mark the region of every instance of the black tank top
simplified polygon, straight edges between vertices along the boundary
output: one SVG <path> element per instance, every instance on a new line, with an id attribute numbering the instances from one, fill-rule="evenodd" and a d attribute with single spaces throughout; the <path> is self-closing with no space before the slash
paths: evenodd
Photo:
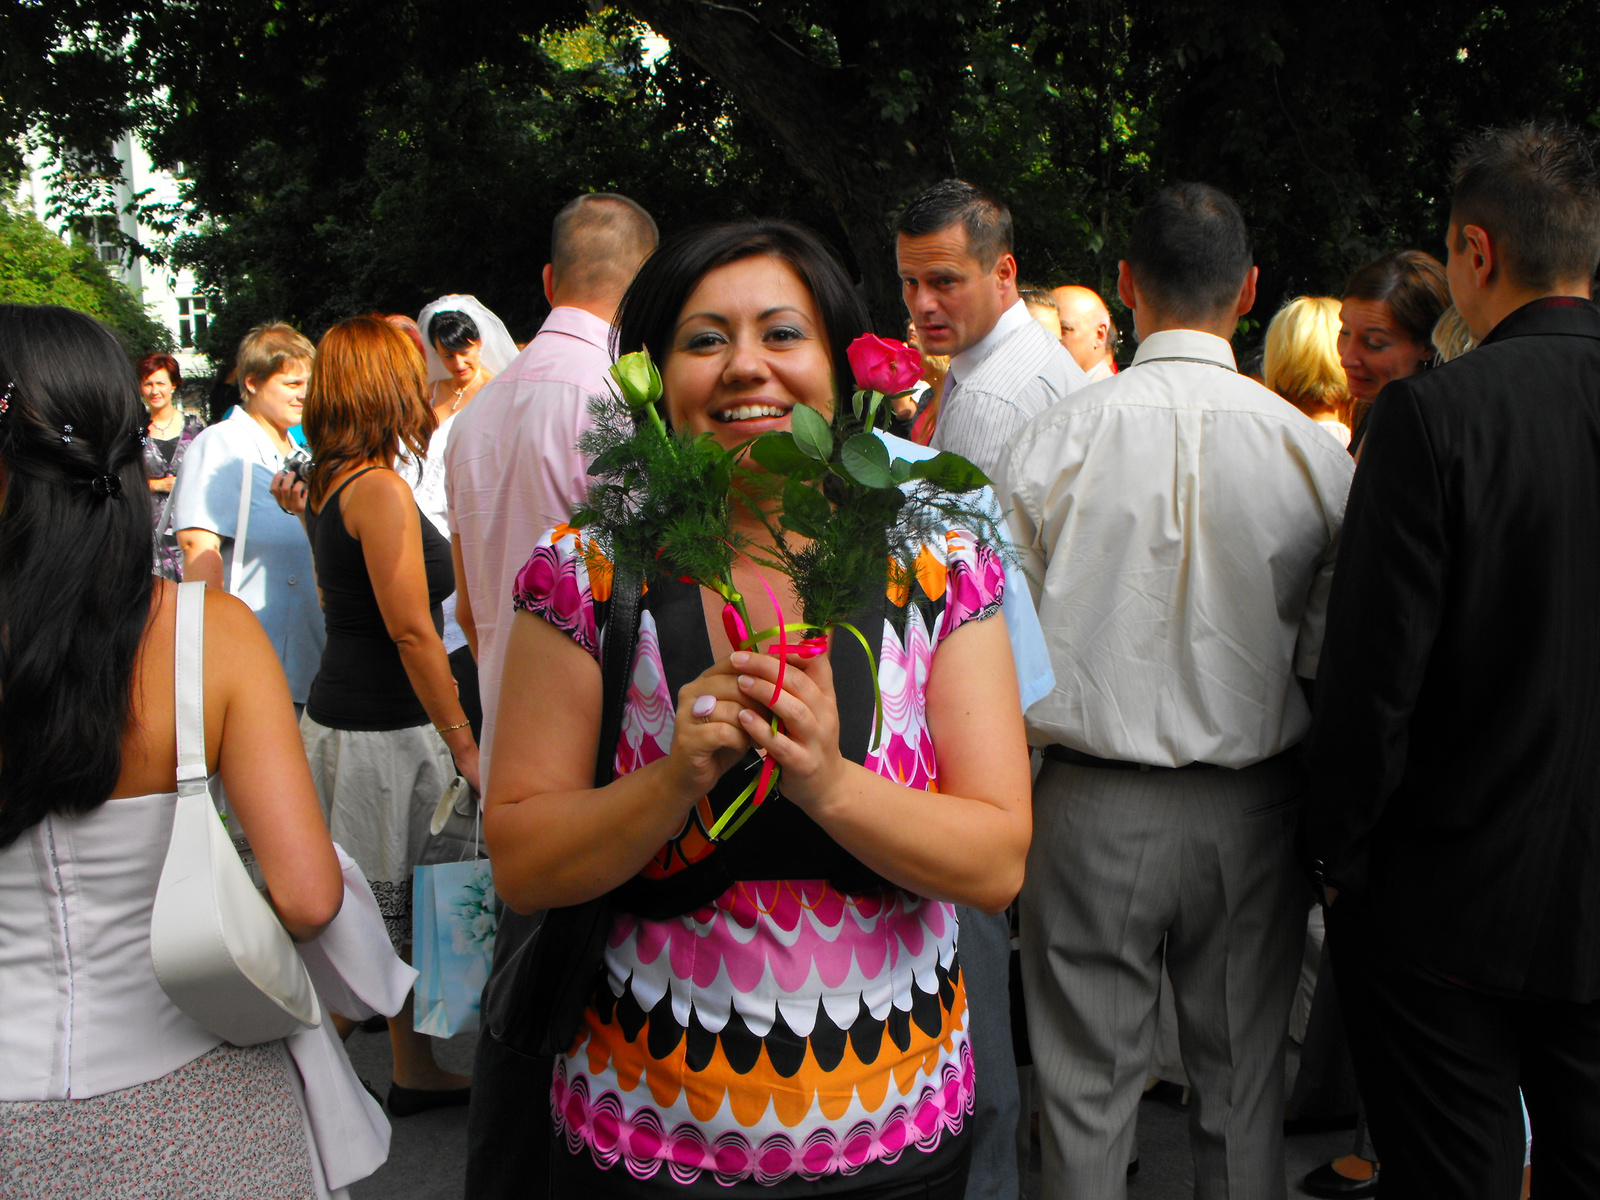
<path id="1" fill-rule="evenodd" d="M 356 731 L 384 731 L 429 724 L 430 718 L 412 688 L 397 647 L 388 634 L 368 573 L 361 543 L 345 529 L 338 496 L 353 481 L 376 466 L 353 474 L 325 499 L 319 514 L 307 509 L 304 515 L 324 611 L 327 638 L 317 674 L 310 688 L 306 709 L 311 718 L 327 728 Z M 420 522 L 429 601 L 435 630 L 443 632 L 442 602 L 455 590 L 450 546 L 424 515 Z"/>

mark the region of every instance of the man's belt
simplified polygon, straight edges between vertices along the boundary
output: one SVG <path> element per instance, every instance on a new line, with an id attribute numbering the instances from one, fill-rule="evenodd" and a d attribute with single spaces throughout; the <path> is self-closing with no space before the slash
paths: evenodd
<path id="1" fill-rule="evenodd" d="M 1151 765 L 1127 761 L 1102 758 L 1057 744 L 1043 746 L 1041 752 L 1044 758 L 1061 763 L 1090 768 L 1145 772 L 1179 770 L 1214 770 L 1219 769 L 1214 763 L 1192 762 L 1176 768 Z"/>

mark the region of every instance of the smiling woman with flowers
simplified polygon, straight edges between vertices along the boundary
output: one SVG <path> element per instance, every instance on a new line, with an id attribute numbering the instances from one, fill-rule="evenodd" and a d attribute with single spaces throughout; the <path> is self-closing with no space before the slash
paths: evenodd
<path id="1" fill-rule="evenodd" d="M 701 539 L 699 562 L 664 555 L 648 578 L 610 785 L 596 790 L 592 776 L 604 697 L 598 660 L 617 572 L 589 532 L 562 525 L 545 537 L 519 578 L 484 825 L 500 894 L 518 911 L 579 903 L 609 892 L 614 910 L 603 967 L 552 1079 L 553 1195 L 852 1195 L 963 1195 L 973 1077 L 953 904 L 1001 910 L 1019 889 L 1030 832 L 1028 759 L 1002 606 L 1004 570 L 994 548 L 962 527 L 933 529 L 904 572 L 873 550 L 875 575 L 848 622 L 865 633 L 881 689 L 882 725 L 877 729 L 872 664 L 854 639 L 819 640 L 787 660 L 734 646 L 748 616 L 784 628 L 755 636 L 794 647 L 805 624 L 822 624 L 785 570 L 804 561 L 838 488 L 814 455 L 851 373 L 845 349 L 868 322 L 841 268 L 809 232 L 778 222 L 715 226 L 666 242 L 641 270 L 618 315 L 621 350 L 647 350 L 660 368 L 660 409 L 643 408 L 689 457 L 699 443 L 708 469 L 683 485 L 710 492 L 709 523 L 725 520 L 726 537 Z M 917 490 L 905 467 L 854 435 L 842 445 L 846 467 Z M 718 819 L 749 793 L 761 753 L 780 769 L 778 786 L 731 837 Z M 764 434 L 794 435 L 729 471 L 723 455 Z M 887 486 L 858 494 L 891 510 Z M 788 476 L 780 494 L 764 467 Z"/>

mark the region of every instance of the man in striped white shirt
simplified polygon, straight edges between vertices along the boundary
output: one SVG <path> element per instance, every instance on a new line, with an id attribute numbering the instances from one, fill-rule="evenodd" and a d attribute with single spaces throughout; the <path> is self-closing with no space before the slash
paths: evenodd
<path id="1" fill-rule="evenodd" d="M 1032 318 L 1018 294 L 1010 214 L 1004 206 L 966 182 L 946 179 L 910 202 L 898 221 L 897 260 L 906 304 L 924 353 L 952 356 L 931 448 L 962 454 L 993 478 L 1009 438 L 1035 416 L 1085 383 L 1084 374 L 1061 344 Z M 1009 977 L 1010 919 L 960 906 L 960 960 L 968 1001 L 968 1023 L 976 1076 L 972 1156 L 966 1200 L 1014 1200 L 1020 1194 L 1015 1136 L 1020 1106 L 1010 1029 Z"/>
<path id="2" fill-rule="evenodd" d="M 952 356 L 931 447 L 962 454 L 992 478 L 1008 441 L 1029 420 L 1087 382 L 1082 370 L 1065 349 L 1032 319 L 1018 294 L 1010 211 L 990 196 L 962 180 L 945 180 L 928 189 L 905 208 L 898 221 L 897 256 L 904 298 L 925 353 Z"/>

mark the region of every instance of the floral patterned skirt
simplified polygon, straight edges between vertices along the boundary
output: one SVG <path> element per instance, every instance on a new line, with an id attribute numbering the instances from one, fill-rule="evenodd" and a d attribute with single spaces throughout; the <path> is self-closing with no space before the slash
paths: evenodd
<path id="1" fill-rule="evenodd" d="M 156 1081 L 83 1100 L 0 1103 L 0 1194 L 13 1200 L 249 1200 L 269 1196 L 277 1200 L 312 1200 L 316 1194 L 308 1145 L 287 1059 L 277 1042 L 245 1049 L 224 1044 Z"/>

